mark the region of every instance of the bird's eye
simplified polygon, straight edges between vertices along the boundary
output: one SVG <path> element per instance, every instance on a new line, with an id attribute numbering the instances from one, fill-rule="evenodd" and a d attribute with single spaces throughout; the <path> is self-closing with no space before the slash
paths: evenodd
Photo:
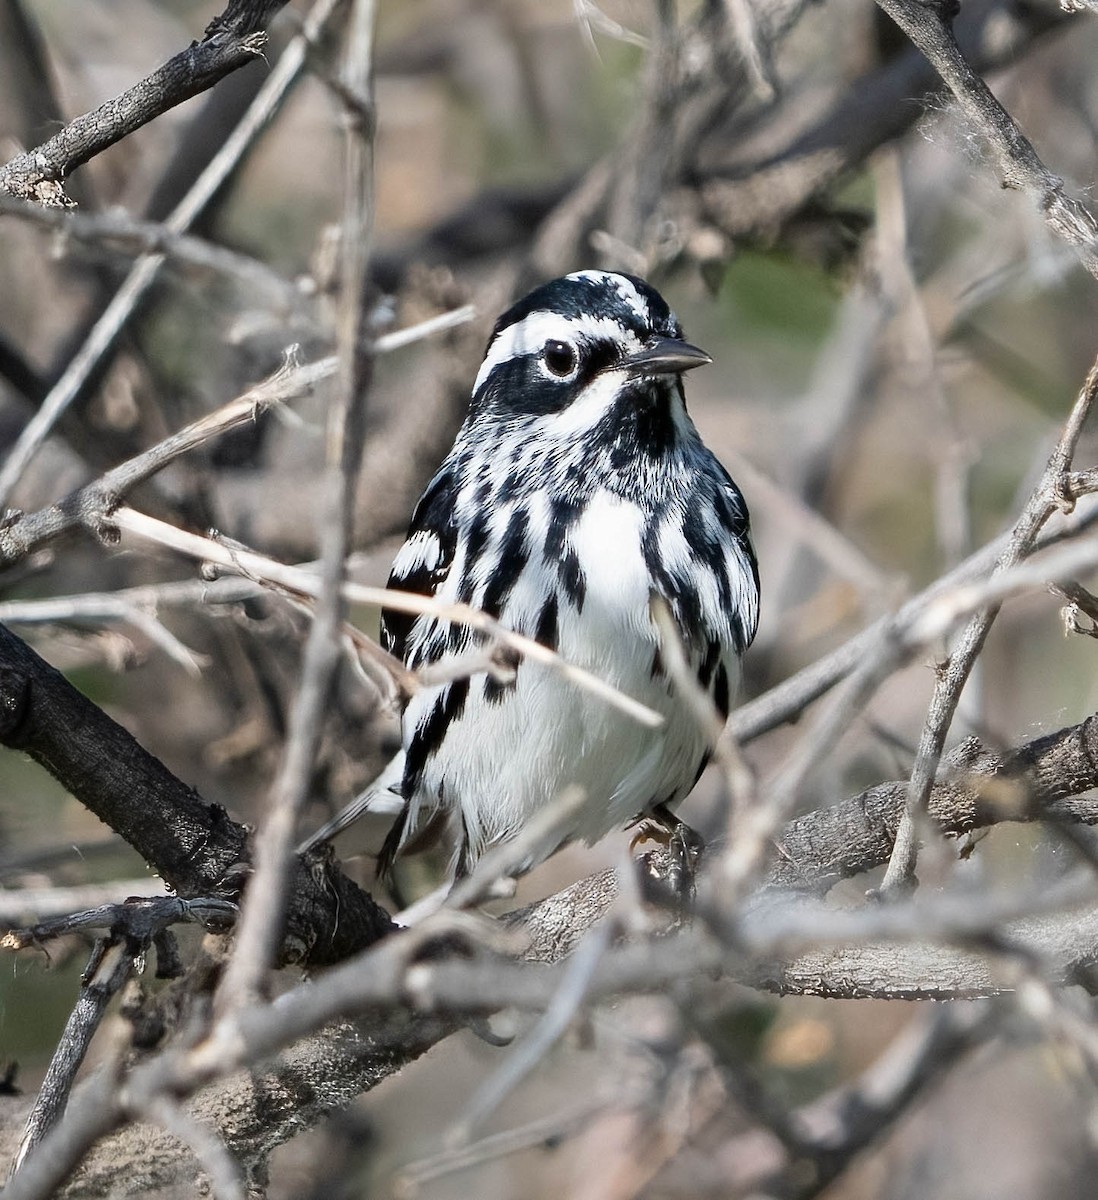
<path id="1" fill-rule="evenodd" d="M 576 366 L 577 357 L 575 348 L 566 342 L 555 340 L 550 340 L 545 345 L 543 351 L 543 359 L 548 370 L 553 374 L 562 378 L 572 374 Z"/>

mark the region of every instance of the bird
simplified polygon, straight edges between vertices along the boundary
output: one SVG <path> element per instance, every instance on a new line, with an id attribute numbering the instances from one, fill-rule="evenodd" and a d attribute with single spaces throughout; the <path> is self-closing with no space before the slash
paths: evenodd
<path id="1" fill-rule="evenodd" d="M 568 789 L 580 797 L 552 845 L 542 848 L 538 861 L 569 841 L 593 842 L 645 816 L 670 825 L 674 808 L 693 788 L 711 753 L 710 737 L 666 668 L 666 645 L 652 604 L 662 600 L 674 621 L 685 662 L 724 719 L 741 680 L 741 659 L 754 637 L 759 619 L 759 575 L 744 496 L 700 436 L 686 409 L 682 375 L 713 360 L 689 341 L 664 297 L 638 276 L 586 269 L 540 285 L 504 312 L 493 328 L 457 438 L 415 507 L 407 536 L 393 562 L 388 587 L 482 610 L 507 629 L 534 639 L 660 715 L 655 730 L 575 684 L 549 664 L 518 655 L 510 671 L 467 675 L 419 687 L 401 715 L 401 749 L 373 786 L 298 847 L 304 852 L 326 842 L 368 809 L 398 813 L 378 857 L 378 880 L 390 879 L 397 856 L 430 829 L 443 826 L 451 841 L 450 877 L 466 876 L 487 849 L 510 840 Z M 382 610 L 382 645 L 415 672 L 484 647 L 485 634 L 434 615 Z"/>

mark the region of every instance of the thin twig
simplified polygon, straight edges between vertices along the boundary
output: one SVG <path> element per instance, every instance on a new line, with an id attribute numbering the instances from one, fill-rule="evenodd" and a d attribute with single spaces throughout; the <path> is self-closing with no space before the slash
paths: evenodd
<path id="1" fill-rule="evenodd" d="M 17 514 L 0 525 L 0 562 L 13 562 L 80 523 L 108 537 L 112 511 L 130 491 L 181 456 L 235 428 L 253 422 L 259 414 L 274 406 L 304 395 L 333 371 L 328 359 L 303 366 L 296 365 L 294 350 L 290 352 L 279 371 L 237 398 L 111 470 L 52 506 L 29 514 Z"/>
<path id="2" fill-rule="evenodd" d="M 187 266 L 224 275 L 252 293 L 269 298 L 282 309 L 297 309 L 307 298 L 298 286 L 260 260 L 200 237 L 173 231 L 164 223 L 140 220 L 120 211 L 95 214 L 43 206 L 0 193 L 0 215 L 19 219 L 59 233 L 76 241 L 118 248 L 134 256 L 155 254 Z"/>
<path id="3" fill-rule="evenodd" d="M 11 928 L 30 921 L 41 923 L 79 911 L 91 909 L 103 905 L 117 905 L 129 898 L 138 896 L 151 898 L 164 897 L 164 884 L 157 879 L 140 878 L 101 883 L 62 887 L 7 888 L 0 890 L 0 928 Z M 113 841 L 107 844 L 114 851 L 121 844 Z"/>
<path id="4" fill-rule="evenodd" d="M 905 817 L 897 833 L 896 844 L 880 888 L 883 894 L 890 895 L 914 885 L 918 851 L 918 837 L 945 742 L 963 689 L 998 612 L 998 604 L 992 601 L 986 611 L 976 613 L 962 632 L 944 670 L 938 675 L 919 743 L 915 765 L 912 772 Z M 1098 391 L 1098 360 L 1094 361 L 1041 478 L 1012 531 L 1007 547 L 997 561 L 991 583 L 1004 584 L 1002 577 L 1031 552 L 1041 528 L 1057 510 L 1070 509 L 1074 502 L 1067 490 L 1074 451 Z M 1047 557 L 1041 567 L 1048 570 Z M 1010 578 L 1019 579 L 1017 571 Z"/>
<path id="5" fill-rule="evenodd" d="M 894 20 L 932 64 L 953 95 L 966 120 L 982 135 L 993 155 L 1004 186 L 1021 190 L 1030 195 L 1052 231 L 1071 245 L 1089 274 L 1098 277 L 1098 220 L 1081 201 L 1065 193 L 1064 182 L 1044 165 L 1022 130 L 967 61 L 944 14 L 950 5 L 928 4 L 915 0 L 876 0 L 881 8 Z"/>
<path id="6" fill-rule="evenodd" d="M 128 492 L 182 455 L 236 427 L 254 420 L 261 412 L 309 393 L 313 387 L 337 374 L 337 356 L 327 357 L 299 366 L 293 348 L 278 371 L 237 398 L 102 475 L 55 504 L 31 514 L 13 514 L 0 523 L 0 563 L 13 563 L 53 538 L 79 524 L 87 525 L 95 532 L 110 535 L 113 511 Z M 378 338 L 373 347 L 377 354 L 389 353 L 469 321 L 475 311 L 468 305 L 393 332 Z"/>
<path id="7" fill-rule="evenodd" d="M 573 1108 L 531 1121 L 527 1124 L 487 1136 L 467 1145 L 447 1149 L 409 1164 L 401 1169 L 394 1182 L 395 1195 L 400 1199 L 417 1195 L 422 1185 L 451 1174 L 537 1146 L 557 1146 L 562 1141 L 583 1132 L 591 1122 L 614 1103 L 609 1097 L 582 1102 Z"/>
<path id="8" fill-rule="evenodd" d="M 327 432 L 320 561 L 315 608 L 305 648 L 298 695 L 292 711 L 282 763 L 272 788 L 268 810 L 255 840 L 254 873 L 247 889 L 234 949 L 215 997 L 215 1007 L 222 1013 L 254 1004 L 266 970 L 274 963 L 280 942 L 297 824 L 307 793 L 340 653 L 345 562 L 351 543 L 354 496 L 362 453 L 365 403 L 373 366 L 371 315 L 363 300 L 373 204 L 372 52 L 375 15 L 373 0 L 355 0 L 350 16 L 343 74 L 348 92 L 370 107 L 365 122 L 359 109 L 349 110 L 346 146 L 341 290 L 338 329 L 340 396 L 331 409 Z"/>
<path id="9" fill-rule="evenodd" d="M 96 366 L 109 351 L 141 299 L 155 279 L 164 261 L 163 254 L 152 254 L 137 261 L 72 360 L 19 437 L 0 469 L 0 512 L 4 508 L 23 473 L 64 412 L 73 401 Z M 183 199 L 176 206 L 163 224 L 170 233 L 183 233 L 195 222 L 238 164 L 253 141 L 276 112 L 304 66 L 308 47 L 339 5 L 339 0 L 317 0 L 307 19 L 304 30 L 290 42 L 242 118 Z"/>
<path id="10" fill-rule="evenodd" d="M 82 980 L 80 996 L 67 1022 L 30 1115 L 11 1170 L 11 1176 L 15 1177 L 27 1159 L 62 1117 L 77 1072 L 85 1057 L 92 1038 L 99 1026 L 110 1002 L 129 978 L 141 949 L 128 938 L 97 940 Z"/>
<path id="11" fill-rule="evenodd" d="M 455 1129 L 454 1141 L 465 1145 L 479 1126 L 496 1111 L 508 1096 L 544 1058 L 566 1031 L 582 1005 L 592 978 L 616 932 L 613 920 L 603 920 L 591 930 L 568 960 L 557 991 L 536 1024 L 516 1045 L 500 1067 L 481 1085 L 469 1100 Z"/>
<path id="12" fill-rule="evenodd" d="M 888 624 L 894 621 L 900 626 L 907 624 L 937 598 L 964 583 L 988 574 L 1009 545 L 1010 534 L 1002 534 L 986 544 L 953 569 L 903 604 L 894 615 L 882 617 L 843 644 L 762 695 L 739 707 L 730 718 L 729 728 L 743 742 L 748 742 L 777 727 L 798 718 L 808 706 L 848 676 L 862 663 Z M 1044 531 L 1037 539 L 1037 547 L 1043 548 L 1088 532 L 1098 523 L 1098 505 L 1074 516 L 1055 532 Z M 1076 472 L 1071 476 L 1070 495 L 1077 497 L 1098 491 L 1098 475 Z M 1086 483 L 1084 487 L 1075 487 L 1078 482 Z"/>
<path id="13" fill-rule="evenodd" d="M 597 696 L 642 724 L 657 729 L 663 722 L 662 716 L 586 670 L 567 662 L 548 647 L 510 630 L 484 612 L 463 604 L 447 604 L 420 594 L 344 582 L 341 594 L 350 603 L 396 610 L 469 626 L 532 660 L 552 668 L 575 685 Z M 124 506 L 115 513 L 113 520 L 120 530 L 154 541 L 203 562 L 209 562 L 274 587 L 314 598 L 317 593 L 317 576 L 312 572 L 286 565 L 252 551 L 230 548 L 216 541 L 191 534 Z"/>

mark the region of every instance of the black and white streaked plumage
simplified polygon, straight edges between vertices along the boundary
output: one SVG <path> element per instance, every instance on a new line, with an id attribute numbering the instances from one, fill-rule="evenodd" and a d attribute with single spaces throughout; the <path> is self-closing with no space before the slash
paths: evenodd
<path id="1" fill-rule="evenodd" d="M 385 874 L 397 852 L 435 816 L 446 815 L 454 836 L 456 873 L 465 873 L 488 846 L 509 839 L 566 788 L 579 786 L 585 796 L 570 835 L 590 842 L 661 805 L 674 805 L 690 791 L 707 759 L 706 737 L 662 669 L 650 598 L 663 597 L 677 623 L 690 665 L 725 716 L 740 679 L 740 658 L 755 634 L 760 595 L 744 497 L 699 437 L 685 407 L 681 373 L 711 360 L 682 339 L 681 327 L 663 299 L 641 279 L 587 270 L 545 284 L 517 303 L 498 320 L 474 386 L 469 412 L 450 452 L 415 508 L 407 540 L 394 560 L 389 586 L 483 609 L 513 630 L 534 638 L 665 716 L 655 731 L 570 682 L 549 666 L 522 659 L 511 683 L 480 675 L 419 690 L 402 716 L 403 751 L 376 784 L 403 797 L 402 809 L 382 852 L 378 873 Z M 481 637 L 459 624 L 385 611 L 382 642 L 413 671 L 476 647 Z M 342 814 L 308 842 L 325 841 L 347 823 Z M 368 793 L 350 818 L 371 805 Z"/>

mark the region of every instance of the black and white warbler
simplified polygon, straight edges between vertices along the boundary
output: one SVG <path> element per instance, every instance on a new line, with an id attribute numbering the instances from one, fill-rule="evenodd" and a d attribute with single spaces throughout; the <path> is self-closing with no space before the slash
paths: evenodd
<path id="1" fill-rule="evenodd" d="M 663 597 L 678 627 L 688 664 L 725 716 L 740 678 L 740 659 L 756 631 L 759 601 L 758 575 L 743 496 L 702 440 L 686 412 L 681 373 L 712 360 L 687 342 L 664 298 L 639 278 L 585 270 L 541 286 L 499 317 L 475 382 L 470 409 L 453 447 L 415 508 L 407 540 L 395 558 L 388 586 L 481 608 L 662 714 L 665 723 L 655 731 L 571 683 L 549 666 L 523 658 L 508 682 L 483 674 L 421 689 L 402 715 L 402 752 L 371 789 L 310 838 L 303 849 L 332 837 L 380 798 L 403 801 L 379 859 L 379 877 L 389 872 L 396 854 L 431 822 L 445 817 L 453 835 L 455 873 L 465 874 L 487 847 L 508 840 L 567 788 L 580 788 L 584 798 L 562 842 L 578 837 L 590 843 L 645 813 L 663 816 L 692 789 L 708 757 L 707 737 L 663 669 L 651 597 Z M 387 610 L 383 615 L 383 643 L 413 671 L 476 647 L 483 639 L 464 626 Z"/>

